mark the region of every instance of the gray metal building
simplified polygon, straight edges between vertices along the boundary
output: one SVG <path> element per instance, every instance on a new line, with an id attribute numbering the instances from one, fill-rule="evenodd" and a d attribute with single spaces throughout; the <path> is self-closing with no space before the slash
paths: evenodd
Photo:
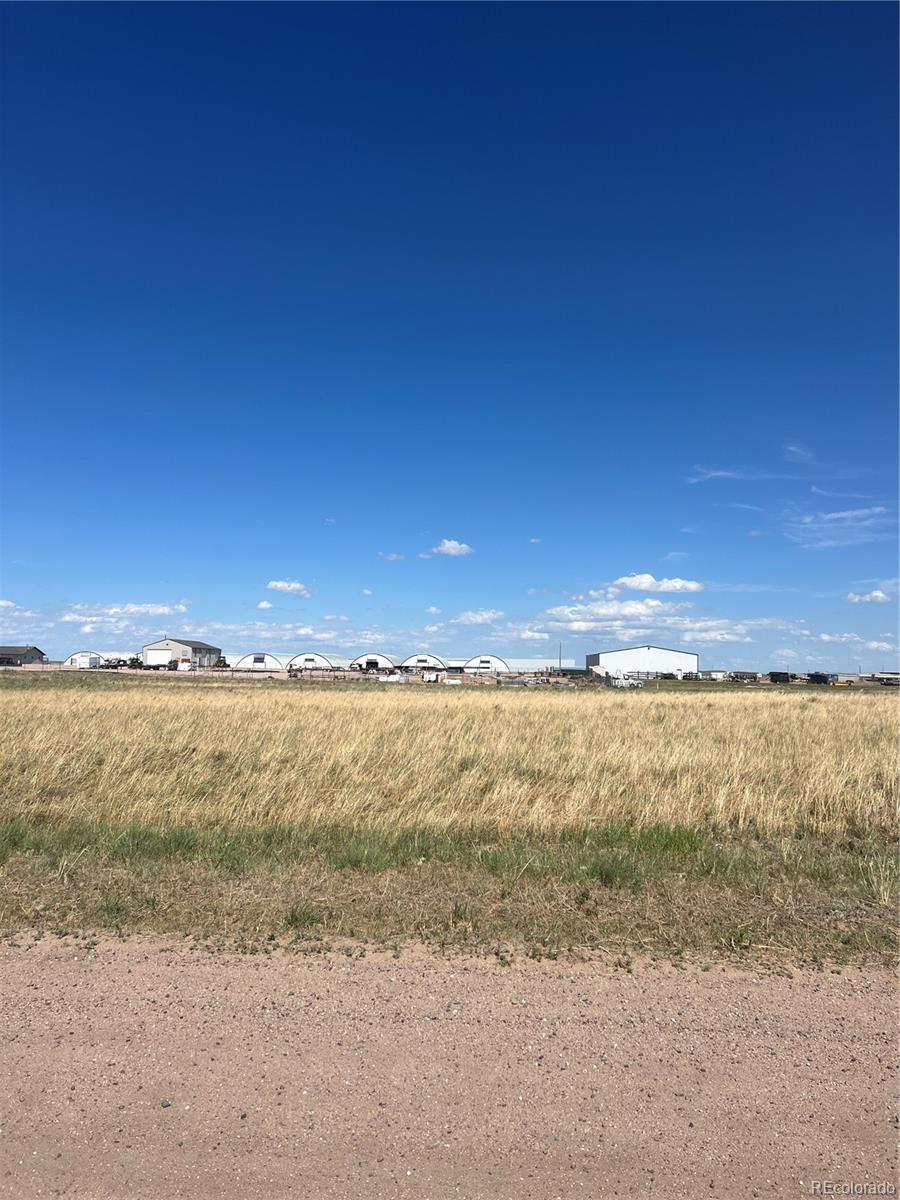
<path id="1" fill-rule="evenodd" d="M 172 661 L 185 661 L 196 667 L 212 667 L 222 655 L 222 648 L 189 638 L 168 638 L 144 645 L 142 652 L 142 660 L 145 666 L 167 666 Z"/>
<path id="2" fill-rule="evenodd" d="M 41 649 L 35 646 L 0 646 L 0 666 L 23 666 L 43 663 L 47 657 Z"/>

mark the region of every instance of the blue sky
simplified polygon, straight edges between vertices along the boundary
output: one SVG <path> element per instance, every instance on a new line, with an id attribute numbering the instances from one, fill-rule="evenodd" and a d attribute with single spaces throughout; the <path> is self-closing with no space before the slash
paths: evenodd
<path id="1" fill-rule="evenodd" d="M 61 655 L 83 648 L 127 650 L 164 633 L 192 633 L 234 651 L 322 648 L 553 656 L 648 642 L 697 649 L 703 666 L 889 667 L 897 660 L 897 9 L 885 4 L 3 6 L 3 637 Z"/>

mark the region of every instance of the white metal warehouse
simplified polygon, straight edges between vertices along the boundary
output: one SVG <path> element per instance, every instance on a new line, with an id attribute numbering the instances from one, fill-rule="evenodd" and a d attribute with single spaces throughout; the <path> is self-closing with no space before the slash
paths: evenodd
<path id="1" fill-rule="evenodd" d="M 649 645 L 644 645 L 586 655 L 586 667 L 599 674 L 622 675 L 630 674 L 652 676 L 672 673 L 678 677 L 699 671 L 699 657 L 697 653 Z"/>

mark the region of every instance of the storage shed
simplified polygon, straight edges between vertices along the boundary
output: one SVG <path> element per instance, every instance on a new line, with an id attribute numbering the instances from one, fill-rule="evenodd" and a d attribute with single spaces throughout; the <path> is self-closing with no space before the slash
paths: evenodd
<path id="1" fill-rule="evenodd" d="M 350 666 L 350 658 L 319 652 L 304 652 L 291 657 L 286 665 L 289 670 L 347 670 Z"/>
<path id="2" fill-rule="evenodd" d="M 79 669 L 95 669 L 101 667 L 106 661 L 105 657 L 97 652 L 89 651 L 80 651 L 72 654 L 64 661 L 63 666 L 72 667 Z"/>

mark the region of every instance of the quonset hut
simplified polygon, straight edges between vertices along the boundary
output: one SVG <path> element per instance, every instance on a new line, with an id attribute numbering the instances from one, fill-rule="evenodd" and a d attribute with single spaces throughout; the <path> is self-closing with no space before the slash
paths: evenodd
<path id="1" fill-rule="evenodd" d="M 359 655 L 350 662 L 350 668 L 367 672 L 395 671 L 399 668 L 401 661 L 398 657 L 380 652 L 369 652 Z"/>
<path id="2" fill-rule="evenodd" d="M 305 652 L 292 656 L 286 665 L 289 670 L 346 670 L 350 668 L 351 659 L 341 656 L 319 652 Z"/>
<path id="3" fill-rule="evenodd" d="M 97 652 L 89 651 L 80 651 L 72 654 L 64 660 L 63 666 L 68 667 L 73 667 L 79 669 L 95 669 L 101 667 L 106 661 L 104 657 Z"/>
<path id="4" fill-rule="evenodd" d="M 269 671 L 281 671 L 285 669 L 283 661 L 273 654 L 266 652 L 259 652 L 245 655 L 236 661 L 233 665 L 232 670 Z"/>
<path id="5" fill-rule="evenodd" d="M 428 671 L 448 669 L 448 661 L 430 652 L 422 652 L 411 655 L 403 660 L 400 665 L 401 670 L 417 670 Z"/>

